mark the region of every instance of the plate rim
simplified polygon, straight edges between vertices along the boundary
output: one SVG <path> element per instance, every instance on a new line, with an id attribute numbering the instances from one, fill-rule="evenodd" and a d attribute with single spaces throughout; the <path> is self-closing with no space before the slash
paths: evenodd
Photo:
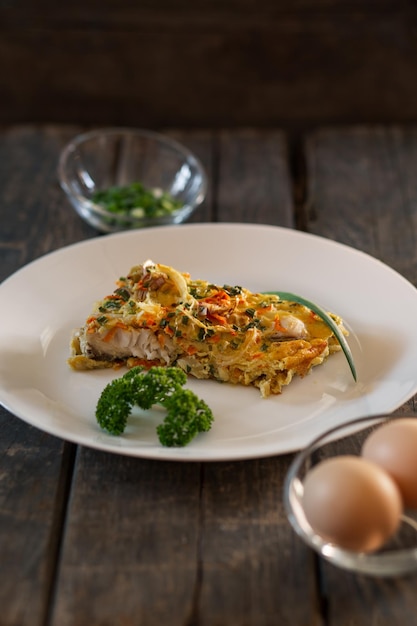
<path id="1" fill-rule="evenodd" d="M 105 444 L 86 438 L 77 436 L 70 433 L 64 434 L 59 430 L 48 429 L 32 421 L 25 416 L 16 412 L 15 407 L 11 404 L 4 400 L 2 384 L 0 380 L 0 404 L 11 413 L 28 424 L 52 435 L 79 445 L 122 455 L 159 460 L 208 462 L 215 461 L 245 460 L 270 456 L 280 455 L 298 450 L 297 447 L 282 451 L 267 448 L 263 451 L 258 451 L 225 455 L 221 451 L 207 455 L 203 454 L 201 449 L 194 453 L 191 446 L 179 449 L 167 448 L 158 448 L 157 452 L 153 449 L 140 449 Z M 329 249 L 340 249 L 364 259 L 368 263 L 374 264 L 385 272 L 390 272 L 395 280 L 400 281 L 417 295 L 417 290 L 411 282 L 396 270 L 377 258 L 365 252 L 352 247 L 344 243 L 318 235 L 281 226 L 253 223 L 227 222 L 195 222 L 175 226 L 169 225 L 145 229 L 147 234 L 165 231 L 189 231 L 241 229 L 274 232 L 278 233 L 282 236 L 302 240 L 309 240 L 321 245 L 325 245 Z M 16 280 L 20 275 L 50 260 L 65 254 L 70 254 L 75 250 L 96 245 L 98 241 L 111 240 L 121 240 L 143 235 L 144 230 L 132 230 L 95 236 L 91 238 L 75 242 L 48 252 L 32 260 L 15 271 L 0 284 L 0 293 Z M 416 390 L 396 402 L 394 408 L 390 407 L 389 412 L 393 411 L 413 396 Z M 354 418 L 362 415 L 353 415 Z"/>

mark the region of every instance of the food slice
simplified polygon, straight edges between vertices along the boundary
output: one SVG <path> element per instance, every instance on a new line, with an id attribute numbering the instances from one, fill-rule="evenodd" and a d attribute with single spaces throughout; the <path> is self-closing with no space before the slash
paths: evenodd
<path id="1" fill-rule="evenodd" d="M 201 280 L 194 280 L 187 274 L 164 265 L 148 261 L 129 270 L 128 275 L 119 279 L 115 291 L 96 303 L 84 326 L 74 332 L 71 342 L 70 366 L 78 371 L 98 368 L 143 365 L 177 366 L 198 379 L 213 379 L 234 384 L 253 385 L 260 389 L 262 396 L 281 393 L 282 387 L 289 384 L 295 375 L 303 377 L 315 366 L 320 364 L 332 353 L 340 350 L 340 345 L 332 330 L 319 315 L 303 304 L 289 300 L 283 300 L 276 294 L 253 293 L 241 286 L 217 285 Z M 339 316 L 329 314 L 343 334 L 348 335 Z"/>

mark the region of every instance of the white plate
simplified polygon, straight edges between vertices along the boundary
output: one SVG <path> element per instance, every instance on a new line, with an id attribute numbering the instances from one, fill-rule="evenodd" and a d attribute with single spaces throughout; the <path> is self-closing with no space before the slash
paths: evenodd
<path id="1" fill-rule="evenodd" d="M 323 431 L 357 417 L 394 411 L 417 391 L 417 290 L 400 275 L 376 259 L 343 245 L 312 235 L 277 227 L 239 224 L 189 224 L 180 226 L 155 228 L 100 237 L 67 247 L 38 259 L 13 275 L 0 286 L 0 402 L 15 415 L 50 434 L 90 447 L 132 456 L 160 459 L 203 461 L 245 459 L 291 452 L 303 447 Z M 113 371 L 75 372 L 66 364 L 71 330 L 83 324 L 94 301 L 113 291 L 115 279 L 148 258 L 215 283 L 241 285 L 255 291 L 280 290 L 296 293 L 342 316 L 351 333 L 349 340 L 358 372 L 358 383 L 354 382 L 343 354 L 338 352 L 304 379 L 296 379 L 278 396 L 262 399 L 258 390 L 206 381 L 189 380 L 188 386 L 208 402 L 216 417 L 210 433 L 201 435 L 184 449 L 163 448 L 158 441 L 154 426 L 163 413 L 156 411 L 132 417 L 124 436 L 113 437 L 102 432 L 95 421 L 94 410 L 100 393 L 110 379 L 121 374 Z"/>

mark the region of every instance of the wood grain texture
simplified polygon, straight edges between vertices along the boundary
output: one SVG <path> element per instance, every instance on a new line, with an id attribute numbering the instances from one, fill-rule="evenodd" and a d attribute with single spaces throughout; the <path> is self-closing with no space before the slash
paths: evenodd
<path id="1" fill-rule="evenodd" d="M 2 261 L 0 265 L 0 280 L 5 278 L 21 266 L 42 255 L 63 246 L 94 235 L 95 231 L 78 218 L 58 184 L 57 169 L 59 155 L 66 142 L 78 131 L 79 127 L 65 127 L 58 130 L 52 126 L 41 128 L 34 126 L 2 129 L 0 133 L 0 183 L 1 195 L 0 214 L 1 218 L 0 235 L 0 249 Z"/>
<path id="2" fill-rule="evenodd" d="M 323 584 L 327 605 L 327 623 L 331 626 L 349 626 L 360 623 L 367 624 L 375 624 L 379 626 L 389 626 L 399 623 L 416 626 L 417 622 L 415 607 L 415 576 L 401 577 L 386 580 L 346 573 L 328 564 L 321 563 Z"/>
<path id="3" fill-rule="evenodd" d="M 306 226 L 309 231 L 344 243 L 375 256 L 398 271 L 415 284 L 417 280 L 417 237 L 415 168 L 417 164 L 417 136 L 414 128 L 357 128 L 326 128 L 309 135 L 306 140 L 307 199 L 306 206 Z M 385 580 L 350 574 L 320 560 L 320 577 L 327 625 L 336 626 L 347 626 L 361 622 L 383 626 L 396 623 L 417 624 L 415 609 L 415 579 L 411 577 Z M 416 414 L 415 398 L 395 412 L 401 414 Z"/>
<path id="4" fill-rule="evenodd" d="M 282 483 L 290 456 L 286 461 L 271 459 L 244 463 L 190 464 L 171 464 L 128 459 L 90 451 L 80 451 L 57 589 L 57 601 L 51 623 L 64 626 L 98 624 L 119 625 L 145 623 L 150 626 L 166 623 L 175 625 L 227 623 L 266 625 L 300 623 L 318 624 L 318 600 L 316 595 L 311 553 L 300 543 L 295 542 L 285 518 L 281 500 Z"/>
<path id="5" fill-rule="evenodd" d="M 142 624 L 157 625 L 168 622 L 174 626 L 186 624 L 193 607 L 195 585 L 198 578 L 198 557 L 200 530 L 200 464 L 152 462 L 81 449 L 77 461 L 75 478 L 57 588 L 57 598 L 51 621 L 56 626 L 88 626 L 92 624 L 123 626 Z"/>
<path id="6" fill-rule="evenodd" d="M 39 3 L 27 0 L 0 8 L 0 122 L 48 122 L 98 124 L 127 124 L 139 126 L 232 127 L 251 125 L 271 127 L 282 125 L 293 130 L 327 122 L 412 122 L 416 120 L 417 91 L 415 85 L 417 51 L 415 3 L 410 0 L 373 2 L 343 1 L 262 2 L 227 0 L 223 2 L 171 3 L 98 2 L 57 4 L 49 0 Z"/>
<path id="7" fill-rule="evenodd" d="M 6 626 L 44 626 L 53 590 L 65 511 L 68 485 L 72 472 L 72 446 L 31 427 L 0 408 L 0 564 L 1 571 L 0 602 L 2 607 L 0 622 Z M 0 129 L 0 281 L 30 261 L 52 250 L 88 235 L 89 230 L 67 205 L 62 192 L 57 185 L 56 167 L 59 151 L 75 129 L 21 127 Z"/>
<path id="8" fill-rule="evenodd" d="M 65 509 L 67 490 L 66 481 L 71 472 L 70 448 L 61 441 L 24 424 L 0 408 L 0 558 L 1 580 L 0 591 L 1 615 L 0 622 L 6 626 L 17 626 L 24 625 L 43 626 L 51 597 Z"/>
<path id="9" fill-rule="evenodd" d="M 217 149 L 218 173 L 214 183 L 217 192 L 216 215 L 218 221 L 260 223 L 290 227 L 294 227 L 294 210 L 286 138 L 284 134 L 278 131 L 262 132 L 248 129 L 234 132 L 223 131 L 219 133 Z"/>
<path id="10" fill-rule="evenodd" d="M 27 425 L 0 408 L 0 512 L 1 626 L 159 626 L 164 623 L 176 626 L 324 626 L 387 626 L 392 623 L 416 625 L 415 578 L 378 580 L 351 575 L 318 560 L 293 533 L 287 521 L 282 501 L 283 480 L 293 455 L 242 462 L 176 464 L 123 457 L 66 444 Z M 205 203 L 193 217 L 194 221 L 243 221 L 295 227 L 295 209 L 303 212 L 306 230 L 350 244 L 393 265 L 413 281 L 417 278 L 414 245 L 416 132 L 415 128 L 327 128 L 308 135 L 305 144 L 307 203 L 294 207 L 292 171 L 283 131 L 229 130 L 186 130 L 176 127 L 166 131 L 196 152 L 209 173 L 209 189 Z M 59 152 L 68 139 L 85 127 L 78 125 L 16 126 L 4 128 L 0 134 L 0 270 L 2 279 L 45 252 L 98 235 L 73 212 L 57 183 L 56 165 Z M 414 398 L 397 412 L 417 411 Z M 307 1 L 300 0 L 294 6 L 315 8 Z M 382 3 L 387 14 L 394 6 L 387 0 Z"/>
<path id="11" fill-rule="evenodd" d="M 202 553 L 202 579 L 199 610 L 194 623 L 204 626 L 215 624 L 232 624 L 264 626 L 299 624 L 319 625 L 319 602 L 315 585 L 313 561 L 312 555 L 302 543 L 296 541 L 287 522 L 282 502 L 282 486 L 292 456 L 288 455 L 280 458 L 264 459 L 244 462 L 209 464 L 205 466 L 202 499 L 203 520 Z"/>
<path id="12" fill-rule="evenodd" d="M 186 0 L 178 0 L 174 3 L 170 0 L 160 0 L 157 8 L 152 0 L 143 0 L 139 3 L 125 0 L 116 4 L 111 0 L 91 0 L 87 3 L 79 0 L 60 6 L 51 0 L 39 0 L 35 3 L 31 0 L 22 0 L 18 3 L 2 6 L 3 23 L 10 27 L 33 26 L 33 20 L 44 26 L 52 26 L 63 29 L 70 23 L 84 28 L 93 26 L 117 29 L 131 25 L 136 26 L 149 23 L 158 24 L 184 23 L 188 25 L 205 25 L 207 29 L 218 23 L 224 29 L 239 29 L 243 24 L 261 23 L 266 20 L 291 15 L 314 15 L 320 13 L 345 15 L 354 12 L 359 16 L 371 16 L 377 13 L 390 14 L 404 14 L 412 11 L 414 5 L 413 0 L 294 0 L 290 3 L 280 0 L 273 2 L 266 0 L 202 0 L 191 4 Z"/>
<path id="13" fill-rule="evenodd" d="M 235 485 L 243 484 L 243 492 L 236 495 L 235 505 L 219 514 L 220 523 L 235 525 L 236 537 L 227 534 L 221 539 L 215 517 L 219 487 L 217 474 L 203 474 L 198 464 L 188 466 L 145 462 L 81 450 L 78 458 L 59 577 L 51 623 L 59 625 L 108 624 L 192 624 L 202 620 L 220 619 L 223 614 L 247 624 L 273 624 L 277 610 L 282 615 L 289 610 L 283 599 L 289 588 L 276 591 L 276 577 L 284 581 L 290 568 L 295 579 L 302 577 L 302 590 L 308 584 L 313 595 L 314 581 L 308 565 L 310 558 L 306 549 L 299 545 L 297 562 L 286 551 L 277 562 L 273 549 L 280 540 L 291 541 L 290 529 L 282 520 L 278 533 L 274 526 L 283 514 L 279 496 L 283 471 L 263 463 L 262 486 L 254 480 L 250 493 L 245 488 L 244 464 L 230 464 L 225 469 L 222 492 L 232 493 Z M 186 133 L 170 129 L 169 134 L 195 151 L 207 169 L 210 184 L 206 201 L 196 219 L 238 219 L 261 222 L 272 211 L 272 222 L 289 224 L 292 207 L 284 138 L 280 132 L 271 135 L 245 130 L 234 136 L 224 133 L 220 136 L 199 132 Z M 242 530 L 233 520 L 236 507 L 254 511 L 253 531 L 247 533 L 245 521 Z M 268 498 L 270 524 L 262 520 L 263 510 L 254 510 L 264 498 Z M 299 602 L 303 614 L 311 615 L 311 607 Z M 206 519 L 206 498 L 213 499 Z M 260 572 L 269 585 L 258 585 Z M 238 195 L 229 194 L 227 189 L 236 187 Z M 107 573 L 101 578 L 94 575 L 101 569 Z M 239 535 L 245 536 L 245 549 L 240 543 Z"/>
<path id="14" fill-rule="evenodd" d="M 306 141 L 307 193 L 307 207 L 306 224 L 309 231 L 340 241 L 375 256 L 399 272 L 414 284 L 417 284 L 417 215 L 415 210 L 417 199 L 417 185 L 415 173 L 417 166 L 417 133 L 415 128 L 371 128 L 358 127 L 347 129 L 328 129 L 311 134 Z"/>

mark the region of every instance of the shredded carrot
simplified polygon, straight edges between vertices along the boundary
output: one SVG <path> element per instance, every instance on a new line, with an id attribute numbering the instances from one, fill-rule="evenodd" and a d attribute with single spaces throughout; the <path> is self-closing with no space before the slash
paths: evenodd
<path id="1" fill-rule="evenodd" d="M 274 330 L 279 331 L 286 331 L 285 327 L 282 326 L 280 320 L 279 316 L 278 314 L 275 318 L 274 323 Z"/>
<path id="2" fill-rule="evenodd" d="M 230 296 L 223 290 L 219 290 L 214 294 L 203 299 L 200 301 L 203 302 L 217 304 L 221 304 L 223 305 L 230 302 Z"/>
<path id="3" fill-rule="evenodd" d="M 114 326 L 107 332 L 103 339 L 105 342 L 109 342 L 114 336 L 117 330 L 117 326 Z"/>
<path id="4" fill-rule="evenodd" d="M 146 326 L 154 326 L 156 323 L 155 317 L 153 315 L 149 314 L 144 314 L 143 317 L 144 323 L 145 321 Z"/>
<path id="5" fill-rule="evenodd" d="M 103 339 L 105 342 L 109 342 L 114 336 L 118 328 L 119 329 L 127 330 L 127 327 L 123 322 L 119 321 L 108 331 Z"/>
<path id="6" fill-rule="evenodd" d="M 216 321 L 220 324 L 222 325 L 226 325 L 227 323 L 227 318 L 217 313 L 208 313 L 207 317 L 212 321 Z"/>
<path id="7" fill-rule="evenodd" d="M 272 310 L 272 305 L 268 305 L 268 306 L 263 307 L 256 310 L 256 313 L 259 315 L 265 312 Z"/>

